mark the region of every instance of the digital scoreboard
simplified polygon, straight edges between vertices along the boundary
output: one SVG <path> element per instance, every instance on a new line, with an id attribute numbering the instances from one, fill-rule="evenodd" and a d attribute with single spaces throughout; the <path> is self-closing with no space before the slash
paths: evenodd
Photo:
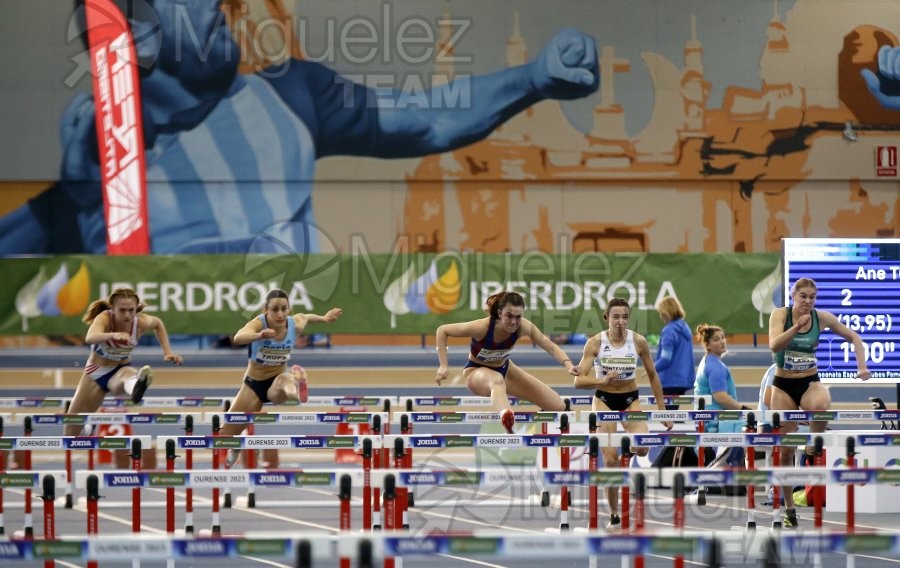
<path id="1" fill-rule="evenodd" d="M 869 382 L 900 383 L 900 274 L 900 239 L 871 239 L 783 238 L 783 254 L 785 306 L 791 306 L 790 292 L 794 282 L 803 277 L 813 278 L 817 286 L 815 309 L 831 312 L 846 326 L 859 335 L 865 348 L 865 358 L 872 377 Z M 822 332 L 816 352 L 819 375 L 823 382 L 842 383 L 856 382 L 856 358 L 854 345 L 829 330 Z"/>

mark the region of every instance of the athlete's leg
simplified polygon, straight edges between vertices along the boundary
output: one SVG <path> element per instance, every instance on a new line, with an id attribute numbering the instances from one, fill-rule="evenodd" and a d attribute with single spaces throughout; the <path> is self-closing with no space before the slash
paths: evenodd
<path id="1" fill-rule="evenodd" d="M 257 412 L 261 409 L 263 404 L 255 392 L 246 383 L 242 385 L 230 408 L 230 412 Z M 220 431 L 221 435 L 226 436 L 236 436 L 241 434 L 247 426 L 244 424 L 226 424 Z M 237 462 L 240 456 L 240 449 L 233 448 L 228 451 L 225 461 L 225 467 L 230 468 Z"/>
<path id="2" fill-rule="evenodd" d="M 471 392 L 476 395 L 490 397 L 494 409 L 501 412 L 510 408 L 507 391 L 506 382 L 504 378 L 498 371 L 485 367 L 470 367 L 463 370 L 467 385 Z"/>
<path id="3" fill-rule="evenodd" d="M 278 405 L 284 404 L 289 401 L 295 402 L 299 402 L 299 394 L 297 381 L 294 376 L 290 371 L 285 371 L 277 376 L 270 387 L 267 392 L 267 396 L 272 403 Z"/>
<path id="4" fill-rule="evenodd" d="M 543 410 L 554 411 L 565 411 L 565 403 L 561 396 L 555 391 L 543 382 L 514 364 L 510 362 L 506 378 L 506 389 L 508 394 L 532 402 Z"/>
<path id="5" fill-rule="evenodd" d="M 778 387 L 773 386 L 772 391 L 772 403 L 770 409 L 773 411 L 794 410 L 798 410 L 799 408 L 790 395 Z M 793 466 L 795 455 L 795 449 L 791 446 L 779 446 L 779 459 L 781 466 Z M 792 487 L 781 486 L 780 489 L 785 501 L 785 509 L 793 510 L 794 506 L 792 490 Z M 781 422 L 780 434 L 787 434 L 796 432 L 798 427 L 797 422 Z"/>
<path id="6" fill-rule="evenodd" d="M 77 387 L 66 414 L 79 414 L 96 412 L 100 407 L 106 395 L 105 391 L 95 383 L 94 379 L 84 372 L 80 379 Z M 77 424 L 64 425 L 64 435 L 69 436 L 79 435 L 82 431 L 83 427 Z"/>

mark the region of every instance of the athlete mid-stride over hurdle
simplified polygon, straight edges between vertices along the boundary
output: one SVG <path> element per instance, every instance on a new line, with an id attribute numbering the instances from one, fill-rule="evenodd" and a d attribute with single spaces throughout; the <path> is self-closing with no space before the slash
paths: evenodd
<path id="1" fill-rule="evenodd" d="M 513 363 L 510 358 L 511 351 L 520 337 L 527 337 L 536 345 L 542 348 L 564 366 L 569 375 L 578 376 L 579 370 L 562 349 L 545 335 L 530 321 L 523 317 L 525 302 L 520 293 L 503 291 L 495 294 L 486 299 L 485 308 L 488 317 L 466 322 L 441 325 L 436 332 L 436 347 L 440 364 L 435 376 L 438 386 L 448 378 L 447 337 L 471 337 L 468 359 L 462 371 L 470 391 L 476 395 L 491 397 L 493 409 L 500 412 L 501 423 L 508 433 L 512 433 L 515 417 L 509 402 L 509 395 L 524 399 L 548 411 L 565 411 L 565 404 L 560 395 L 538 379 Z"/>
<path id="2" fill-rule="evenodd" d="M 141 336 L 148 331 L 153 331 L 163 351 L 164 360 L 181 366 L 183 357 L 172 352 L 165 326 L 160 318 L 141 313 L 143 307 L 136 292 L 128 288 L 118 288 L 106 299 L 97 300 L 91 303 L 82 319 L 90 325 L 85 337 L 85 343 L 91 346 L 91 352 L 66 414 L 92 413 L 99 409 L 106 394 L 120 395 L 127 394 L 135 404 L 139 403 L 152 381 L 152 371 L 150 366 L 143 366 L 139 371 L 131 366 L 131 355 Z M 64 435 L 79 435 L 83 427 L 79 423 L 64 426 Z"/>
<path id="3" fill-rule="evenodd" d="M 292 314 L 288 296 L 284 290 L 274 289 L 268 293 L 263 313 L 246 323 L 233 337 L 233 345 L 248 345 L 248 363 L 242 385 L 230 408 L 231 412 L 259 412 L 264 403 L 284 404 L 289 401 L 305 403 L 308 397 L 307 374 L 301 366 L 295 364 L 288 372 L 287 365 L 298 334 L 310 323 L 328 323 L 336 321 L 343 313 L 340 308 L 332 308 L 325 315 L 307 314 Z M 226 436 L 236 436 L 242 433 L 247 424 L 226 424 L 221 433 Z M 233 467 L 240 455 L 240 449 L 235 448 L 228 451 L 225 463 L 226 468 Z"/>

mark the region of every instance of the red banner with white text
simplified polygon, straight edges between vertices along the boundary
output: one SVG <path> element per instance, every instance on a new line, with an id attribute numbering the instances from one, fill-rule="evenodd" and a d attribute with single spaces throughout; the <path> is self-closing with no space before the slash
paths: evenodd
<path id="1" fill-rule="evenodd" d="M 107 234 L 107 255 L 149 254 L 149 239 L 144 148 L 141 115 L 140 86 L 135 45 L 127 20 L 113 0 L 86 0 L 85 6 L 93 79 L 95 110 Z"/>

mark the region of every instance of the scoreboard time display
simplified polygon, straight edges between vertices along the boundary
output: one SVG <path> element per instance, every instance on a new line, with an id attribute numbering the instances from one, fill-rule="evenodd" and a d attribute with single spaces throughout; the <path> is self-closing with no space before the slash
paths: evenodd
<path id="1" fill-rule="evenodd" d="M 790 295 L 791 287 L 801 277 L 810 277 L 817 283 L 817 297 L 814 309 L 832 312 L 839 321 L 859 335 L 865 348 L 865 358 L 871 374 L 870 382 L 889 383 L 900 382 L 900 260 L 900 239 L 872 239 L 788 238 L 783 240 L 784 293 L 786 306 L 791 305 Z M 830 331 L 822 331 L 816 353 L 819 376 L 825 382 L 841 383 L 856 382 L 856 356 L 853 344 Z"/>

